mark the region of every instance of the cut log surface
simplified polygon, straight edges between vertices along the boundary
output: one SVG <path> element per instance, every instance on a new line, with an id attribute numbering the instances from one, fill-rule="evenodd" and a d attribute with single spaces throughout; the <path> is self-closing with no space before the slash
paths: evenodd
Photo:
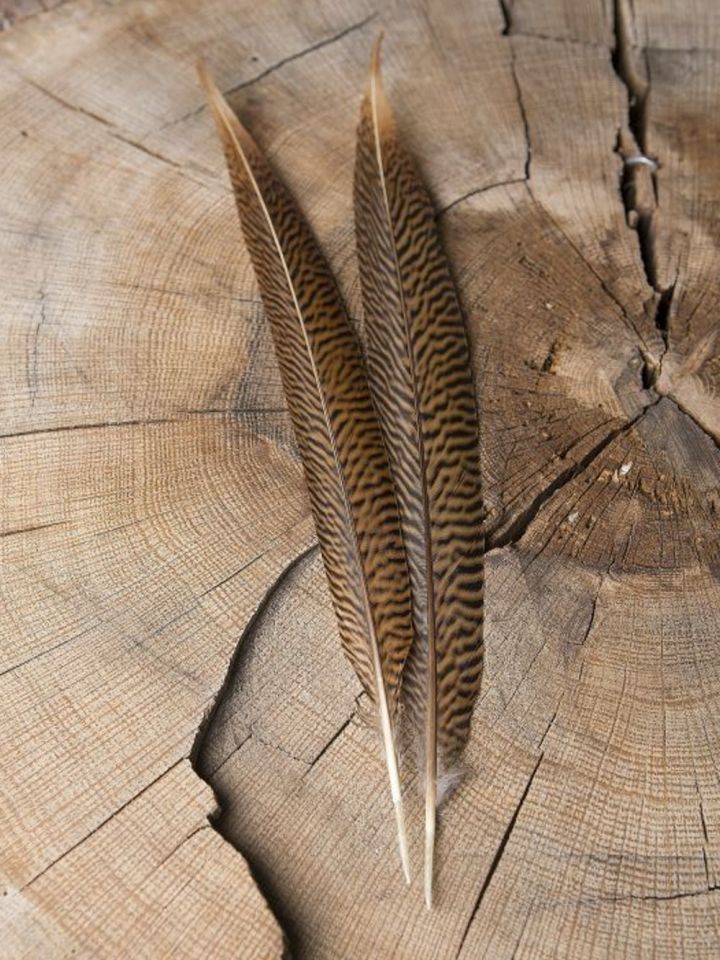
<path id="1" fill-rule="evenodd" d="M 158 957 L 337 960 L 560 960 L 720 957 L 720 167 L 720 9 L 714 0 L 464 0 L 375 4 L 370 0 L 210 0 L 66 0 L 60 4 L 6 3 L 0 42 L 0 257 L 3 349 L 0 353 L 0 703 L 0 953 L 5 959 Z M 365 699 L 341 651 L 271 344 L 214 131 L 194 76 L 201 56 L 300 202 L 324 246 L 354 317 L 361 317 L 351 209 L 355 129 L 372 41 L 385 31 L 384 78 L 402 133 L 431 188 L 469 322 L 481 420 L 481 458 L 487 506 L 486 665 L 461 787 L 440 814 L 434 911 L 425 911 L 421 889 L 422 801 L 409 775 L 407 809 L 415 885 L 402 882 L 377 735 L 362 719 Z"/>

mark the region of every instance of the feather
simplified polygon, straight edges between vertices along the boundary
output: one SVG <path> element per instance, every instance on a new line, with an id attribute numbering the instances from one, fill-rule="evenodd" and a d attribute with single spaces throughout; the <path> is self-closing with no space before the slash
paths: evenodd
<path id="1" fill-rule="evenodd" d="M 483 584 L 483 537 L 477 413 L 467 334 L 450 270 L 439 240 L 432 201 L 398 140 L 395 122 L 380 83 L 379 40 L 373 52 L 368 89 L 363 103 L 357 141 L 354 196 L 357 246 L 362 287 L 370 383 L 378 406 L 396 488 L 410 575 L 415 639 L 402 682 L 410 722 L 421 732 L 420 763 L 425 792 L 425 899 L 431 906 L 436 808 L 443 798 L 444 785 L 457 780 L 457 760 L 468 738 L 471 713 L 479 689 L 482 666 Z"/>
<path id="2" fill-rule="evenodd" d="M 402 670 L 413 639 L 408 576 L 400 529 L 397 504 L 380 427 L 371 398 L 359 347 L 328 266 L 304 218 L 210 78 L 202 64 L 199 73 L 224 149 L 245 239 L 255 271 L 274 342 L 284 388 L 307 481 L 316 529 L 338 621 L 342 646 L 368 695 L 376 706 L 396 817 L 401 860 L 408 883 L 409 869 L 395 736 Z"/>

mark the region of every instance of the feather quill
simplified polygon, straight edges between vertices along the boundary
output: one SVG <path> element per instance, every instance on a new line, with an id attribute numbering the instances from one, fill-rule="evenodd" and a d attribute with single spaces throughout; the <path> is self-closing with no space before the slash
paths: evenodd
<path id="1" fill-rule="evenodd" d="M 415 640 L 402 681 L 410 721 L 420 732 L 420 764 L 425 793 L 425 900 L 431 907 L 436 809 L 457 774 L 457 761 L 469 735 L 471 712 L 479 689 L 482 666 L 483 584 L 483 543 L 477 412 L 466 329 L 450 270 L 439 239 L 432 202 L 398 139 L 395 121 L 380 83 L 379 40 L 373 52 L 368 88 L 362 107 L 357 143 L 354 196 L 357 246 L 362 287 L 370 382 L 379 410 L 397 493 L 411 585 Z"/>
<path id="2" fill-rule="evenodd" d="M 342 645 L 365 690 L 376 706 L 397 824 L 400 855 L 406 879 L 410 879 L 395 737 L 401 673 L 413 639 L 407 567 L 401 538 L 397 504 L 379 422 L 371 400 L 362 357 L 330 270 L 303 216 L 217 88 L 202 64 L 198 72 L 222 141 L 244 235 L 258 281 L 277 356 L 283 384 L 308 485 L 314 519 L 337 616 Z"/>

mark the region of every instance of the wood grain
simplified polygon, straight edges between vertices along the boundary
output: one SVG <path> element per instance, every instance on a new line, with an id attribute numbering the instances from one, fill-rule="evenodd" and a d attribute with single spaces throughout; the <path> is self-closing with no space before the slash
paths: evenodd
<path id="1" fill-rule="evenodd" d="M 357 0 L 287 3 L 67 0 L 0 33 L 2 350 L 0 354 L 1 767 L 0 772 L 0 942 L 7 957 L 157 957 L 466 959 L 715 958 L 720 950 L 720 713 L 718 513 L 720 506 L 717 91 L 720 37 L 715 4 L 544 0 L 373 3 Z M 468 777 L 442 814 L 433 911 L 425 913 L 419 884 L 406 891 L 395 867 L 394 838 L 374 732 L 360 722 L 364 698 L 340 650 L 266 325 L 193 63 L 202 56 L 298 199 L 324 246 L 354 317 L 361 313 L 351 214 L 354 133 L 370 45 L 385 30 L 384 77 L 404 137 L 433 193 L 470 327 L 481 420 L 481 453 L 490 551 L 486 555 L 486 668 L 467 753 Z M 421 860 L 422 804 L 410 787 L 407 809 L 417 875 Z M 641 148 L 659 162 L 659 170 L 623 174 L 623 157 Z M 649 89 L 644 111 L 630 110 L 639 89 Z"/>

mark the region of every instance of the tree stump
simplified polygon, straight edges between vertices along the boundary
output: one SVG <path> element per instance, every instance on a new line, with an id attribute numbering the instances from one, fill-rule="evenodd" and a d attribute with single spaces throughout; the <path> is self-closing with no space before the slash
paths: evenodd
<path id="1" fill-rule="evenodd" d="M 720 14 L 712 0 L 678 5 L 669 0 L 469 0 L 374 4 L 367 0 L 190 3 L 179 0 L 67 0 L 46 11 L 27 1 L 7 8 L 0 47 L 3 170 L 0 190 L 4 349 L 1 355 L 2 760 L 0 941 L 4 957 L 374 958 L 527 960 L 605 958 L 716 958 L 720 953 L 720 596 L 717 528 L 720 505 L 720 153 Z M 434 907 L 426 913 L 420 887 L 422 803 L 408 782 L 408 816 L 416 883 L 407 890 L 396 862 L 394 830 L 375 733 L 357 719 L 364 699 L 339 645 L 271 345 L 215 135 L 195 78 L 194 61 L 201 56 L 301 203 L 322 242 L 355 318 L 361 316 L 351 211 L 354 134 L 371 44 L 385 30 L 384 80 L 407 142 L 431 187 L 468 318 L 481 414 L 481 455 L 488 513 L 486 665 L 462 786 L 441 812 Z"/>

